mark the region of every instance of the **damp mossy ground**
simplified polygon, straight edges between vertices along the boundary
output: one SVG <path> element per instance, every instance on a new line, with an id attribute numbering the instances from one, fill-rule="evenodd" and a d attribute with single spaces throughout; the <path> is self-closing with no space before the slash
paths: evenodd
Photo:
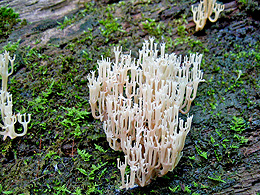
<path id="1" fill-rule="evenodd" d="M 258 10 L 249 11 L 250 3 L 240 2 L 235 9 L 240 12 L 222 12 L 219 20 L 215 23 L 208 22 L 203 31 L 195 33 L 193 27 L 189 27 L 191 16 L 190 1 L 173 1 L 163 2 L 152 1 L 116 1 L 110 4 L 104 1 L 87 3 L 83 9 L 56 22 L 46 22 L 46 25 L 39 26 L 35 31 L 40 32 L 51 26 L 69 36 L 52 39 L 43 44 L 41 37 L 32 39 L 28 45 L 23 45 L 24 37 L 15 42 L 7 42 L 1 51 L 8 50 L 11 56 L 16 55 L 15 68 L 8 85 L 10 94 L 12 92 L 15 113 L 32 113 L 32 118 L 27 135 L 23 137 L 0 142 L 0 165 L 1 171 L 0 192 L 6 194 L 194 194 L 214 194 L 231 188 L 240 182 L 240 172 L 242 168 L 259 171 L 259 140 L 260 115 L 259 111 L 260 71 L 260 22 L 253 17 Z M 93 119 L 91 115 L 88 100 L 87 73 L 96 69 L 97 60 L 108 57 L 113 58 L 113 47 L 120 45 L 127 54 L 131 50 L 132 57 L 137 57 L 143 41 L 153 35 L 158 42 L 166 42 L 167 53 L 175 52 L 184 55 L 197 52 L 203 54 L 202 68 L 205 81 L 199 85 L 197 96 L 189 113 L 194 115 L 192 128 L 187 138 L 182 157 L 177 167 L 162 178 L 158 178 L 144 188 L 137 187 L 126 191 L 118 189 L 121 181 L 116 159 L 123 157 L 123 153 L 114 151 L 109 147 L 100 122 Z M 70 27 L 81 24 L 76 36 L 69 34 Z M 18 31 L 8 29 L 7 36 Z"/>

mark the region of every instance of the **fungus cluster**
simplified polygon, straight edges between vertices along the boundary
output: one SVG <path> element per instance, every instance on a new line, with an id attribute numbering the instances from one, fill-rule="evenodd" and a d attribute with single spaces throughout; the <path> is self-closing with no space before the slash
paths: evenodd
<path id="1" fill-rule="evenodd" d="M 136 182 L 139 186 L 144 186 L 149 184 L 153 178 L 164 175 L 169 171 L 173 170 L 181 158 L 186 136 L 191 127 L 192 116 L 187 116 L 187 122 L 179 118 L 179 113 L 188 114 L 192 101 L 195 99 L 198 85 L 202 80 L 203 74 L 200 69 L 202 54 L 192 54 L 183 58 L 173 53 L 169 55 L 165 53 L 165 43 L 160 44 L 160 49 L 157 49 L 158 44 L 154 42 L 154 37 L 144 41 L 141 51 L 139 49 L 139 59 L 131 59 L 131 51 L 129 55 L 123 54 L 120 47 L 114 47 L 115 61 L 111 62 L 109 58 L 98 61 L 98 76 L 96 77 L 94 71 L 88 75 L 90 98 L 90 103 L 93 117 L 103 121 L 103 128 L 106 134 L 107 140 L 111 148 L 124 152 L 125 156 L 124 163 L 118 159 L 118 167 L 121 173 L 122 183 L 121 188 L 132 188 Z M 126 167 L 130 166 L 130 173 L 126 175 Z"/>
<path id="2" fill-rule="evenodd" d="M 216 22 L 219 16 L 220 12 L 224 10 L 225 6 L 226 5 L 223 5 L 216 3 L 216 0 L 201 0 L 198 6 L 196 6 L 192 5 L 193 19 L 196 25 L 196 31 L 202 30 L 204 27 L 206 23 L 207 19 L 208 19 L 212 22 Z M 212 15 L 214 15 L 214 18 L 212 18 Z"/>
<path id="3" fill-rule="evenodd" d="M 27 131 L 28 123 L 30 122 L 31 116 L 29 113 L 27 117 L 26 114 L 21 115 L 20 113 L 16 114 L 16 115 L 12 113 L 12 106 L 13 108 L 12 100 L 12 96 L 7 90 L 7 86 L 8 78 L 13 72 L 13 68 L 15 57 L 12 60 L 9 55 L 9 54 L 6 50 L 4 54 L 0 54 L 0 72 L 2 83 L 2 88 L 0 91 L 0 107 L 2 120 L 3 124 L 0 123 L 0 127 L 1 127 L 3 131 L 0 131 L 0 135 L 3 135 L 3 140 L 4 140 L 8 137 L 12 138 L 13 139 L 19 136 L 23 136 L 25 135 Z M 15 130 L 15 125 L 17 121 L 23 126 L 23 132 L 19 133 L 18 134 Z M 9 61 L 11 66 L 11 71 L 9 72 L 8 73 Z"/>

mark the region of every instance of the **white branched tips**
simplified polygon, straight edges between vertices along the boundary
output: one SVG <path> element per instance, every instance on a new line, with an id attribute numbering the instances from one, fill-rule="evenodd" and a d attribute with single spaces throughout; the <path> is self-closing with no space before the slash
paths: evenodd
<path id="1" fill-rule="evenodd" d="M 221 11 L 223 11 L 225 6 L 220 4 L 216 3 L 216 0 L 201 0 L 198 6 L 196 6 L 192 5 L 193 19 L 196 25 L 196 31 L 202 30 L 204 27 L 206 23 L 207 19 L 208 19 L 212 22 L 216 22 L 218 18 Z M 210 17 L 214 14 L 214 18 Z"/>
<path id="2" fill-rule="evenodd" d="M 0 123 L 0 127 L 2 128 L 2 131 L 0 131 L 0 135 L 3 135 L 3 140 L 5 140 L 8 136 L 12 139 L 16 138 L 16 137 L 25 135 L 27 131 L 28 125 L 31 119 L 31 115 L 26 116 L 26 114 L 21 115 L 19 112 L 16 116 L 12 114 L 12 95 L 8 92 L 7 91 L 7 87 L 8 77 L 12 74 L 15 57 L 12 60 L 9 55 L 9 54 L 6 50 L 4 54 L 0 54 L 0 71 L 2 82 L 2 88 L 0 92 L 0 107 L 2 120 L 3 124 Z M 18 121 L 23 127 L 23 132 L 21 133 L 16 133 L 15 130 L 15 123 Z M 8 72 L 9 61 L 10 61 L 11 67 L 11 72 Z"/>
<path id="3" fill-rule="evenodd" d="M 105 122 L 103 127 L 107 137 L 110 147 L 114 149 L 123 151 L 125 155 L 125 163 L 118 162 L 118 167 L 120 171 L 122 179 L 122 184 L 121 188 L 132 188 L 136 183 L 140 186 L 144 186 L 149 184 L 154 177 L 164 175 L 169 171 L 173 170 L 181 158 L 186 136 L 191 127 L 192 116 L 187 116 L 187 123 L 179 118 L 179 113 L 185 114 L 189 112 L 192 102 L 196 96 L 198 83 L 203 81 L 203 74 L 200 70 L 200 66 L 202 58 L 202 54 L 192 54 L 188 57 L 181 58 L 173 53 L 169 55 L 165 53 L 165 43 L 161 44 L 159 50 L 157 43 L 154 43 L 154 38 L 144 42 L 141 50 L 139 50 L 139 59 L 132 59 L 130 55 L 122 54 L 121 46 L 114 49 L 115 57 L 115 62 L 111 62 L 109 58 L 98 61 L 98 75 L 96 78 L 94 72 L 90 73 L 88 77 L 89 83 L 90 101 L 93 117 Z M 126 174 L 126 167 L 130 166 L 130 173 Z"/>

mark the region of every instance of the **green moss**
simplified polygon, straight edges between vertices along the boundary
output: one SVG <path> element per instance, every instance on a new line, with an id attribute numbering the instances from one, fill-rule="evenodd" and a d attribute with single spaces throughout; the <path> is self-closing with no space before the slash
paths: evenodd
<path id="1" fill-rule="evenodd" d="M 26 20 L 23 20 L 22 23 L 20 18 L 19 20 L 19 14 L 15 12 L 12 8 L 8 8 L 7 6 L 3 7 L 0 7 L 0 43 L 5 41 L 9 36 L 14 29 L 19 25 L 22 26 L 27 24 Z"/>
<path id="2" fill-rule="evenodd" d="M 112 14 L 108 12 L 106 15 L 106 18 L 104 19 L 99 20 L 99 23 L 103 25 L 104 26 L 103 28 L 101 27 L 99 28 L 102 34 L 106 39 L 106 43 L 107 42 L 109 41 L 109 37 L 114 33 L 119 32 L 126 32 L 123 29 L 121 24 L 119 22 L 118 24 L 118 19 L 112 15 Z"/>
<path id="3" fill-rule="evenodd" d="M 153 19 L 147 18 L 144 23 L 143 21 L 142 24 L 144 31 L 145 31 L 150 35 L 157 37 L 158 37 L 162 36 L 165 31 L 165 27 L 164 23 L 160 22 L 156 22 L 155 19 Z"/>

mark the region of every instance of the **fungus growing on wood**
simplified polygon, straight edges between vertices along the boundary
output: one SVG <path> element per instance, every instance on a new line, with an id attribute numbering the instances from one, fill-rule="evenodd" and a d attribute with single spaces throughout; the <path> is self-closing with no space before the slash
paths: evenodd
<path id="1" fill-rule="evenodd" d="M 220 12 L 224 10 L 225 5 L 223 5 L 216 3 L 216 0 L 202 0 L 204 1 L 200 1 L 199 5 L 197 6 L 192 5 L 193 19 L 196 25 L 196 31 L 202 30 L 204 27 L 206 23 L 207 19 L 208 19 L 212 22 L 216 22 L 219 16 Z M 211 17 L 214 12 L 214 18 Z"/>
<path id="2" fill-rule="evenodd" d="M 13 139 L 19 136 L 23 136 L 27 133 L 28 123 L 29 123 L 31 119 L 31 115 L 26 116 L 26 114 L 21 115 L 20 113 L 16 114 L 17 115 L 12 114 L 12 95 L 8 92 L 7 91 L 7 86 L 8 78 L 13 72 L 13 68 L 15 57 L 12 60 L 9 55 L 9 54 L 6 50 L 4 54 L 0 54 L 0 73 L 2 81 L 2 88 L 0 92 L 0 103 L 1 115 L 3 124 L 0 123 L 0 127 L 1 127 L 3 131 L 0 131 L 0 135 L 3 135 L 3 140 L 4 140 L 8 137 L 12 138 Z M 23 132 L 21 133 L 16 133 L 15 129 L 15 125 L 17 121 L 23 126 Z M 9 62 L 9 60 L 11 65 L 11 69 L 10 73 L 8 72 Z"/>
<path id="3" fill-rule="evenodd" d="M 131 59 L 131 51 L 129 55 L 122 54 L 121 47 L 114 48 L 115 57 L 115 61 L 111 62 L 109 58 L 98 61 L 98 76 L 95 78 L 95 72 L 90 73 L 88 77 L 89 85 L 91 110 L 94 118 L 99 119 L 103 122 L 103 128 L 106 134 L 107 140 L 111 148 L 115 150 L 123 151 L 125 155 L 125 159 L 123 164 L 118 158 L 118 168 L 120 169 L 122 180 L 122 184 L 121 188 L 132 188 L 135 183 L 141 186 L 148 185 L 155 177 L 165 175 L 168 171 L 172 171 L 178 163 L 181 158 L 186 136 L 191 127 L 192 117 L 188 115 L 186 122 L 179 118 L 179 112 L 186 114 L 189 112 L 192 101 L 195 99 L 198 85 L 202 80 L 203 74 L 200 69 L 202 54 L 192 54 L 183 58 L 173 53 L 169 55 L 165 53 L 165 44 L 161 43 L 159 52 L 157 43 L 154 43 L 154 37 L 144 41 L 141 51 L 139 49 L 139 59 Z M 126 175 L 125 170 L 127 166 L 130 166 L 130 175 Z"/>

